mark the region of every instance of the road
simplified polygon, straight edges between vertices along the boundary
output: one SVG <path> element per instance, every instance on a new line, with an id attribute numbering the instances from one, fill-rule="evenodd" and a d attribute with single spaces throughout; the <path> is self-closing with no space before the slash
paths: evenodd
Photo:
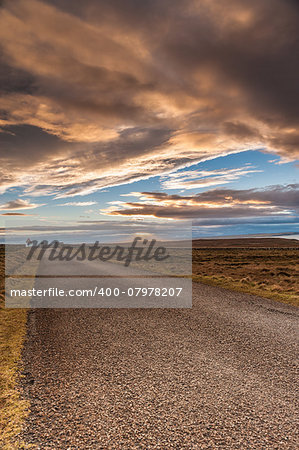
<path id="1" fill-rule="evenodd" d="M 23 436 L 25 442 L 41 449 L 184 449 L 262 449 L 298 449 L 295 423 L 296 413 L 296 383 L 298 347 L 298 309 L 274 301 L 210 286 L 193 283 L 193 308 L 188 309 L 35 309 L 29 313 L 28 336 L 24 353 L 24 394 L 31 402 L 31 411 Z"/>

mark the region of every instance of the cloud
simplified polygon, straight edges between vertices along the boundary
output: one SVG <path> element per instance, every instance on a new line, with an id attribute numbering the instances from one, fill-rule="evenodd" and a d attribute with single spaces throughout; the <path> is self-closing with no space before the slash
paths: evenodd
<path id="1" fill-rule="evenodd" d="M 244 225 L 247 227 L 253 225 L 264 225 L 279 226 L 283 225 L 294 226 L 298 227 L 299 223 L 299 215 L 282 215 L 280 216 L 266 216 L 247 218 L 248 217 L 242 218 L 243 217 L 232 218 L 228 217 L 224 218 L 201 219 L 193 220 L 192 224 L 196 227 L 207 226 L 223 226 Z"/>
<path id="2" fill-rule="evenodd" d="M 92 201 L 88 201 L 86 202 L 68 202 L 56 205 L 57 206 L 81 206 L 79 207 L 84 206 L 90 206 L 95 204 L 98 202 Z"/>
<path id="3" fill-rule="evenodd" d="M 38 223 L 34 224 L 23 224 L 20 226 L 14 224 L 6 225 L 5 230 L 7 238 L 9 242 L 14 242 L 15 238 L 24 236 L 33 238 L 39 240 L 46 239 L 50 241 L 56 238 L 65 242 L 85 242 L 90 243 L 95 241 L 106 242 L 111 242 L 132 241 L 135 236 L 151 236 L 156 239 L 167 239 L 175 237 L 185 239 L 190 239 L 191 227 L 184 229 L 173 222 L 163 223 L 156 221 L 141 221 L 132 219 L 128 220 L 94 220 L 83 219 L 76 222 L 53 223 L 49 222 L 43 225 Z"/>
<path id="4" fill-rule="evenodd" d="M 30 214 L 18 213 L 14 212 L 12 213 L 4 213 L 0 215 L 2 216 L 33 216 Z"/>
<path id="5" fill-rule="evenodd" d="M 7 203 L 0 205 L 0 210 L 17 210 L 22 209 L 20 210 L 27 209 L 33 209 L 45 205 L 43 204 L 37 204 L 31 203 L 27 200 L 17 199 L 16 200 L 12 200 L 7 202 Z"/>
<path id="6" fill-rule="evenodd" d="M 201 170 L 191 170 L 172 173 L 166 175 L 161 178 L 161 187 L 166 190 L 177 189 L 192 189 L 225 184 L 237 180 L 244 176 L 252 173 L 261 172 L 261 170 L 256 170 L 253 166 L 248 165 L 243 167 L 234 169 Z"/>
<path id="7" fill-rule="evenodd" d="M 283 158 L 271 160 L 267 161 L 270 163 L 275 163 L 273 164 L 278 165 L 287 164 L 291 162 L 291 160 L 290 159 L 286 157 L 281 157 Z"/>
<path id="8" fill-rule="evenodd" d="M 254 0 L 250 2 L 235 0 L 181 0 L 149 1 L 89 0 L 85 2 L 61 1 L 16 0 L 3 2 L 0 11 L 0 39 L 2 52 L 0 138 L 2 151 L 0 188 L 4 191 L 14 186 L 22 186 L 34 195 L 42 191 L 62 198 L 88 194 L 97 190 L 166 173 L 206 159 L 233 152 L 257 148 L 276 153 L 290 160 L 298 157 L 299 141 L 298 122 L 299 118 L 298 91 L 298 43 L 299 9 L 294 0 Z"/>
<path id="9" fill-rule="evenodd" d="M 114 216 L 130 216 L 134 217 L 143 216 L 149 216 L 164 219 L 220 219 L 245 218 L 267 216 L 291 215 L 299 212 L 299 184 L 293 184 L 285 186 L 271 186 L 264 189 L 249 189 L 245 190 L 223 189 L 215 189 L 189 196 L 177 195 L 172 195 L 162 192 L 152 192 L 132 193 L 132 195 L 139 197 L 139 202 L 110 202 L 111 206 L 102 210 L 102 213 Z M 220 225 L 215 222 L 214 225 Z"/>

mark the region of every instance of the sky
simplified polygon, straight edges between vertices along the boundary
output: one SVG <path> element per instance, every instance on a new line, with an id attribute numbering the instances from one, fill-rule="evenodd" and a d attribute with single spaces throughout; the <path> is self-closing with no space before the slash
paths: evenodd
<path id="1" fill-rule="evenodd" d="M 294 235 L 298 233 L 299 211 L 299 100 L 299 6 L 295 0 L 89 0 L 82 2 L 71 0 L 3 0 L 0 5 L 0 161 L 0 218 L 2 227 L 15 227 L 22 236 L 42 235 L 46 227 L 57 236 L 68 234 L 69 239 L 80 239 L 83 233 L 93 236 L 102 229 L 122 226 L 126 234 L 131 229 L 187 229 L 192 222 L 193 237 L 216 237 L 236 235 Z"/>

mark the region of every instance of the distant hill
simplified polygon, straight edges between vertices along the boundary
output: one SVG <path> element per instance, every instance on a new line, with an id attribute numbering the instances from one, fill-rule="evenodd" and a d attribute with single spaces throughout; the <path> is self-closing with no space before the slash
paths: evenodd
<path id="1" fill-rule="evenodd" d="M 249 247 L 256 248 L 299 248 L 299 240 L 294 239 L 276 238 L 230 238 L 226 239 L 193 239 L 193 248 L 251 248 Z"/>

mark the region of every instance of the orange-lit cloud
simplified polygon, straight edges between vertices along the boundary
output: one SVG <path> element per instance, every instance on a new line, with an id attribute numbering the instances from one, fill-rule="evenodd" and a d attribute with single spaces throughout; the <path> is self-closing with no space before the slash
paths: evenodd
<path id="1" fill-rule="evenodd" d="M 5 0 L 0 10 L 0 43 L 2 51 L 0 137 L 2 174 L 0 178 L 1 192 L 15 186 L 23 186 L 29 195 L 55 195 L 59 198 L 88 194 L 102 188 L 151 177 L 206 159 L 233 152 L 257 148 L 276 153 L 289 160 L 298 157 L 299 152 L 298 59 L 298 41 L 299 11 L 295 1 L 275 0 L 255 0 L 243 2 L 236 0 L 180 0 L 150 1 L 89 0 L 83 2 L 47 0 Z"/>
<path id="2" fill-rule="evenodd" d="M 4 213 L 0 215 L 2 216 L 33 216 L 30 214 L 20 213 L 12 212 L 10 213 Z"/>
<path id="3" fill-rule="evenodd" d="M 299 212 L 299 185 L 289 185 L 287 186 L 271 186 L 265 189 L 259 189 L 238 190 L 228 189 L 216 189 L 193 195 L 188 196 L 175 194 L 171 195 L 163 192 L 155 192 L 131 193 L 132 196 L 138 197 L 138 202 L 111 202 L 111 206 L 102 210 L 102 213 L 114 216 L 133 216 L 131 217 L 147 216 L 165 219 L 201 219 L 250 217 L 286 215 Z"/>
<path id="4" fill-rule="evenodd" d="M 39 204 L 31 203 L 27 200 L 17 199 L 16 200 L 8 201 L 7 203 L 0 205 L 0 210 L 16 210 L 33 209 L 38 207 L 43 206 L 43 204 Z"/>

